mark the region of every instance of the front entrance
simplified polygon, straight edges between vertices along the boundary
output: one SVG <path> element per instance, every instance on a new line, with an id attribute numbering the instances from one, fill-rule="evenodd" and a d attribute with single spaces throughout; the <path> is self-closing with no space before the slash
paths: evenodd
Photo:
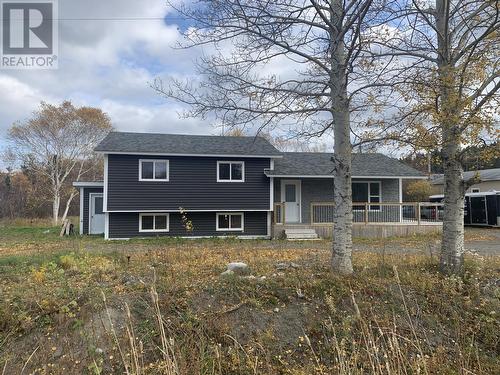
<path id="1" fill-rule="evenodd" d="M 281 199 L 284 205 L 285 213 L 285 223 L 301 223 L 301 180 L 282 180 L 281 187 Z"/>
<path id="2" fill-rule="evenodd" d="M 97 194 L 91 193 L 89 196 L 89 234 L 100 234 L 104 233 L 105 225 L 105 215 L 103 211 L 103 194 Z"/>

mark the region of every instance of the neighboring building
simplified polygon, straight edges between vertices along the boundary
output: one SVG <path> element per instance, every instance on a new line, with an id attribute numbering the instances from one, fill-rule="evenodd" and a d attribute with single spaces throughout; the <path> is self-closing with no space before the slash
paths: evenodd
<path id="1" fill-rule="evenodd" d="M 312 202 L 333 202 L 333 168 L 332 155 L 325 153 L 281 153 L 262 137 L 225 137 L 111 132 L 97 147 L 96 151 L 104 155 L 104 182 L 74 183 L 80 190 L 80 234 L 104 234 L 106 239 L 122 239 L 135 237 L 168 236 L 208 237 L 217 236 L 236 236 L 244 238 L 269 238 L 272 234 L 273 212 L 278 205 L 284 208 L 283 223 L 310 224 Z M 369 202 L 370 218 L 384 217 L 397 222 L 402 221 L 402 210 L 398 208 L 387 214 L 382 202 L 402 203 L 402 179 L 426 178 L 423 174 L 393 158 L 374 153 L 353 155 L 353 202 Z M 193 230 L 186 230 L 185 218 L 193 223 Z M 354 204 L 354 217 L 358 210 Z"/>
<path id="2" fill-rule="evenodd" d="M 467 189 L 466 193 L 480 193 L 494 191 L 500 191 L 500 167 L 495 169 L 489 169 L 474 171 L 468 171 L 463 173 L 463 177 L 464 181 L 468 181 L 475 178 L 477 176 L 480 182 L 476 183 Z M 435 188 L 434 194 L 444 194 L 444 175 L 436 175 L 436 177 L 430 181 Z"/>

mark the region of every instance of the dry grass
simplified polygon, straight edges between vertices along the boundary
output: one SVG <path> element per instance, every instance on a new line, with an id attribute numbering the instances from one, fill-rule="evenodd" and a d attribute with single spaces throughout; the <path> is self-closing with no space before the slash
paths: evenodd
<path id="1" fill-rule="evenodd" d="M 354 262 L 356 273 L 353 277 L 338 277 L 330 273 L 328 244 L 257 241 L 216 240 L 196 241 L 166 240 L 148 242 L 106 243 L 99 239 L 59 240 L 36 232 L 29 240 L 39 244 L 37 251 L 30 254 L 26 249 L 0 258 L 0 374 L 20 373 L 25 365 L 25 373 L 54 374 L 296 374 L 436 374 L 499 374 L 499 283 L 500 258 L 467 256 L 467 273 L 458 278 L 444 278 L 436 271 L 436 259 L 427 254 L 394 255 L 368 252 L 356 253 Z M 254 278 L 219 277 L 229 261 L 244 261 L 250 265 Z M 12 243 L 23 246 L 18 234 L 12 233 L 0 246 L 6 248 Z M 300 267 L 277 271 L 276 262 L 296 262 Z"/>

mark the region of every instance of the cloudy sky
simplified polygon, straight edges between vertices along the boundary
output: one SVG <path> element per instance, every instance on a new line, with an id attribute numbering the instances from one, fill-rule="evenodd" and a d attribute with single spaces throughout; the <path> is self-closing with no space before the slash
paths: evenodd
<path id="1" fill-rule="evenodd" d="M 181 38 L 179 28 L 185 27 L 179 17 L 161 0 L 59 0 L 59 68 L 55 70 L 0 70 L 0 148 L 5 145 L 6 131 L 14 121 L 27 119 L 42 100 L 53 104 L 69 98 L 75 105 L 89 105 L 99 107 L 109 114 L 116 129 L 124 131 L 143 131 L 208 134 L 217 132 L 210 122 L 194 119 L 179 119 L 178 113 L 181 109 L 177 103 L 168 101 L 155 93 L 149 86 L 155 77 L 186 76 L 194 74 L 193 62 L 200 50 L 182 50 L 172 49 Z"/>

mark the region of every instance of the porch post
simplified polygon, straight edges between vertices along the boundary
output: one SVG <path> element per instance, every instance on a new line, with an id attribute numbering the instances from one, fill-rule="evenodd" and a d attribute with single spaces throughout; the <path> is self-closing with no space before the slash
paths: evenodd
<path id="1" fill-rule="evenodd" d="M 400 205 L 399 209 L 400 223 L 403 221 L 403 204 L 402 206 L 403 200 L 402 183 L 402 178 L 399 178 L 399 201 Z"/>
<path id="2" fill-rule="evenodd" d="M 79 221 L 79 234 L 81 235 L 83 234 L 84 216 L 84 189 L 85 188 L 81 187 L 79 189 L 80 200 Z"/>

